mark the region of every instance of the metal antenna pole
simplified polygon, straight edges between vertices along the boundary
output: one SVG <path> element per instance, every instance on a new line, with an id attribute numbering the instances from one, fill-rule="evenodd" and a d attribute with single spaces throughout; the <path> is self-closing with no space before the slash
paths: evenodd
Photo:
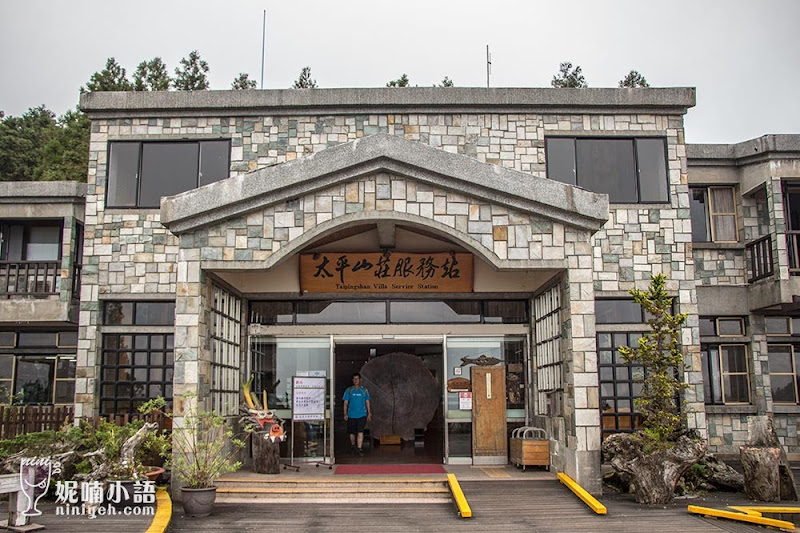
<path id="1" fill-rule="evenodd" d="M 487 88 L 491 87 L 490 86 L 491 61 L 491 56 L 489 50 L 489 46 L 487 43 L 486 50 L 487 74 Z"/>
<path id="2" fill-rule="evenodd" d="M 262 36 L 262 52 L 261 71 L 260 88 L 263 89 L 264 73 L 265 51 L 265 36 L 266 14 L 266 10 L 263 11 Z"/>

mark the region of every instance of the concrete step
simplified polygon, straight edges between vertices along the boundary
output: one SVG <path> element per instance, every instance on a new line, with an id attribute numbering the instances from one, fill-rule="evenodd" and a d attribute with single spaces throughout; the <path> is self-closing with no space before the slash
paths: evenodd
<path id="1" fill-rule="evenodd" d="M 258 479 L 226 478 L 217 481 L 217 503 L 251 503 L 255 501 L 266 503 L 292 502 L 297 503 L 341 503 L 364 504 L 393 503 L 398 504 L 451 503 L 451 495 L 445 479 L 347 479 L 341 480 L 337 478 L 315 479 Z"/>

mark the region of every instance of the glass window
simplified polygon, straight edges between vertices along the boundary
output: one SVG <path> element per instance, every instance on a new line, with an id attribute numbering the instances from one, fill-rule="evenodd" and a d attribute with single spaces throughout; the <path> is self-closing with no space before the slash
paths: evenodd
<path id="1" fill-rule="evenodd" d="M 302 301 L 297 303 L 297 314 L 296 319 L 298 324 L 340 324 L 355 323 L 382 324 L 386 323 L 386 302 L 371 302 L 355 301 L 339 302 L 317 301 Z"/>
<path id="2" fill-rule="evenodd" d="M 294 320 L 293 302 L 286 301 L 282 302 L 252 302 L 250 305 L 250 324 L 274 325 L 281 324 L 292 324 Z"/>
<path id="3" fill-rule="evenodd" d="M 120 302 L 108 301 L 104 303 L 104 324 L 109 325 L 149 325 L 153 326 L 174 324 L 175 308 L 175 302 Z"/>
<path id="4" fill-rule="evenodd" d="M 241 365 L 241 300 L 222 288 L 213 286 L 213 297 L 211 333 L 212 363 L 211 410 L 222 415 L 228 416 L 237 414 L 239 409 L 239 377 Z"/>
<path id="5" fill-rule="evenodd" d="M 135 302 L 135 325 L 173 325 L 175 314 L 175 302 Z"/>
<path id="6" fill-rule="evenodd" d="M 48 404 L 53 402 L 53 390 L 54 358 L 19 357 L 17 361 L 14 393 L 25 404 Z"/>
<path id="7" fill-rule="evenodd" d="M 252 389 L 261 399 L 262 392 L 266 391 L 270 409 L 291 409 L 292 377 L 302 372 L 324 372 L 326 376 L 330 376 L 330 338 L 292 338 L 254 337 L 251 341 L 251 371 L 254 377 Z"/>
<path id="8" fill-rule="evenodd" d="M 639 427 L 641 422 L 639 414 L 635 410 L 634 400 L 641 395 L 641 381 L 645 375 L 640 365 L 628 365 L 619 355 L 619 346 L 636 346 L 641 333 L 597 333 L 601 421 L 603 438 L 611 433 L 631 431 Z"/>
<path id="9" fill-rule="evenodd" d="M 101 414 L 135 413 L 141 404 L 158 396 L 162 396 L 167 400 L 168 408 L 172 407 L 172 378 L 174 359 L 173 349 L 174 341 L 173 334 L 138 333 L 134 336 L 127 334 L 117 334 L 105 333 L 104 338 L 101 371 Z M 132 355 L 130 349 L 136 346 L 136 352 Z"/>
<path id="10" fill-rule="evenodd" d="M 16 336 L 14 332 L 0 332 L 0 347 L 12 347 L 16 346 Z"/>
<path id="11" fill-rule="evenodd" d="M 640 323 L 644 322 L 642 310 L 641 306 L 632 300 L 619 299 L 609 300 L 595 300 L 596 316 L 596 324 Z"/>
<path id="12" fill-rule="evenodd" d="M 634 162 L 633 143 L 628 139 L 615 140 L 607 139 L 579 139 L 576 144 L 577 173 L 579 185 L 593 192 L 608 194 L 610 201 L 626 203 L 637 202 L 637 188 Z"/>
<path id="13" fill-rule="evenodd" d="M 17 347 L 53 347 L 57 346 L 57 333 L 53 332 L 20 332 L 18 335 Z"/>
<path id="14" fill-rule="evenodd" d="M 695 242 L 711 242 L 711 235 L 709 221 L 708 198 L 708 192 L 706 187 L 698 187 L 696 188 L 690 188 L 690 209 L 692 228 L 692 240 Z"/>
<path id="15" fill-rule="evenodd" d="M 107 205 L 111 207 L 135 207 L 137 202 L 137 194 L 139 167 L 139 159 L 140 143 L 130 142 L 111 142 L 109 148 Z"/>
<path id="16" fill-rule="evenodd" d="M 790 345 L 768 344 L 768 358 L 772 397 L 775 403 L 797 403 L 797 378 L 796 373 L 794 347 Z"/>
<path id="17" fill-rule="evenodd" d="M 719 336 L 741 336 L 745 334 L 744 327 L 744 320 L 741 318 L 717 318 L 718 332 Z"/>
<path id="18" fill-rule="evenodd" d="M 60 256 L 61 225 L 52 225 L 50 226 L 29 226 L 25 251 L 25 259 L 29 261 L 51 261 L 58 260 Z"/>
<path id="19" fill-rule="evenodd" d="M 454 300 L 452 301 L 392 301 L 390 309 L 392 323 L 481 323 L 481 305 L 480 301 Z"/>
<path id="20" fill-rule="evenodd" d="M 210 140 L 190 142 L 114 142 L 110 143 L 107 203 L 109 207 L 134 207 L 155 208 L 159 207 L 161 197 L 177 194 L 226 178 L 229 174 L 229 164 L 230 142 L 226 140 Z"/>
<path id="21" fill-rule="evenodd" d="M 791 320 L 787 317 L 765 317 L 766 333 L 769 335 L 791 335 Z"/>
<path id="22" fill-rule="evenodd" d="M 699 317 L 699 331 L 701 336 L 717 336 L 716 319 L 713 317 Z"/>
<path id="23" fill-rule="evenodd" d="M 640 202 L 663 202 L 668 198 L 665 144 L 664 139 L 645 139 L 641 138 L 636 140 L 636 151 L 639 176 Z"/>
<path id="24" fill-rule="evenodd" d="M 230 143 L 225 139 L 220 141 L 205 141 L 200 144 L 200 165 L 199 186 L 203 186 L 223 179 L 227 178 L 229 174 L 230 163 L 229 159 L 230 149 Z"/>
<path id="25" fill-rule="evenodd" d="M 669 201 L 665 140 L 661 138 L 618 138 L 612 139 L 551 137 L 545 140 L 548 178 L 579 186 L 595 192 L 608 194 L 611 203 L 660 202 Z"/>
<path id="26" fill-rule="evenodd" d="M 547 169 L 547 175 L 551 179 L 572 185 L 576 185 L 575 152 L 575 139 L 571 138 L 559 138 L 555 137 L 546 139 Z"/>
<path id="27" fill-rule="evenodd" d="M 690 204 L 693 241 L 698 242 L 738 242 L 738 234 L 734 187 L 690 187 Z"/>
<path id="28" fill-rule="evenodd" d="M 138 207 L 159 207 L 161 196 L 170 196 L 196 188 L 198 181 L 199 145 L 195 143 L 178 143 L 144 143 L 142 147 L 142 157 L 140 183 L 140 190 Z"/>

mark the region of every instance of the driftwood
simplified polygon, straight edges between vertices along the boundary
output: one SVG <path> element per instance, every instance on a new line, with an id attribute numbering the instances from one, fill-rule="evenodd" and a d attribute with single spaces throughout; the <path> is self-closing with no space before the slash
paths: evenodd
<path id="1" fill-rule="evenodd" d="M 636 434 L 615 434 L 608 437 L 603 443 L 603 453 L 615 470 L 632 475 L 636 498 L 639 503 L 650 504 L 662 504 L 671 502 L 677 484 L 684 472 L 703 457 L 707 449 L 707 444 L 683 435 L 669 448 L 648 453 L 644 452 L 641 439 Z"/>
<path id="2" fill-rule="evenodd" d="M 775 502 L 782 500 L 797 501 L 797 491 L 787 456 L 775 432 L 772 418 L 765 415 L 748 417 L 748 440 L 746 445 L 740 448 L 740 457 L 744 471 L 744 480 L 745 492 L 749 498 L 760 501 Z"/>
<path id="3" fill-rule="evenodd" d="M 253 442 L 253 471 L 257 473 L 266 474 L 280 474 L 280 440 L 269 438 L 269 433 L 265 432 L 257 432 L 252 434 Z"/>
<path id="4" fill-rule="evenodd" d="M 431 372 L 426 368 L 418 357 L 408 353 L 396 352 L 374 358 L 366 363 L 360 371 L 363 381 L 363 385 L 369 392 L 371 399 L 372 420 L 368 425 L 372 437 L 379 437 L 387 435 L 397 435 L 406 440 L 414 440 L 414 429 L 426 429 L 435 414 L 441 400 L 441 392 Z"/>
<path id="5" fill-rule="evenodd" d="M 135 463 L 134 457 L 136 452 L 150 433 L 155 432 L 158 428 L 158 424 L 153 422 L 147 422 L 136 433 L 125 441 L 121 448 L 119 462 L 112 462 L 106 455 L 105 450 L 101 448 L 93 452 L 87 453 L 83 457 L 89 460 L 93 470 L 87 474 L 79 475 L 75 476 L 83 481 L 101 481 L 107 479 L 111 475 L 113 471 L 121 466 L 124 468 L 132 468 Z"/>

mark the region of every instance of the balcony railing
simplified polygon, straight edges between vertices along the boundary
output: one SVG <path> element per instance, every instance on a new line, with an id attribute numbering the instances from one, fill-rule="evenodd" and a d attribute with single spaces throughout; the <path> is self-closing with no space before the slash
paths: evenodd
<path id="1" fill-rule="evenodd" d="M 800 231 L 795 230 L 786 232 L 787 244 L 787 251 L 789 259 L 789 271 L 791 275 L 800 275 Z"/>
<path id="2" fill-rule="evenodd" d="M 774 272 L 772 253 L 772 249 L 771 236 L 767 235 L 751 242 L 746 245 L 746 249 L 750 268 L 750 274 L 749 283 L 772 276 Z"/>
<path id="3" fill-rule="evenodd" d="M 45 297 L 58 294 L 57 280 L 59 275 L 60 265 L 59 261 L 0 261 L 0 298 L 7 299 L 17 297 Z"/>

